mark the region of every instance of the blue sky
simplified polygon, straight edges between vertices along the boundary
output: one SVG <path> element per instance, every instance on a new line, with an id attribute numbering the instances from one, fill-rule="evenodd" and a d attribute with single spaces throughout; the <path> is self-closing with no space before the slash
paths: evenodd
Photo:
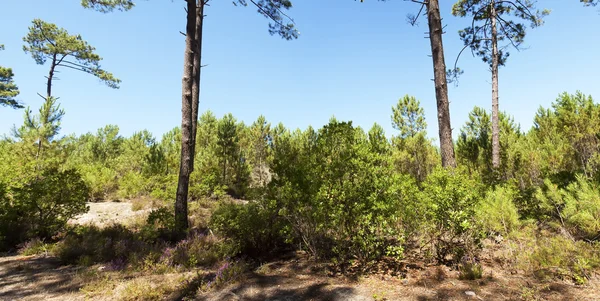
<path id="1" fill-rule="evenodd" d="M 286 41 L 267 33 L 267 20 L 250 7 L 235 7 L 228 1 L 212 0 L 206 12 L 203 63 L 209 65 L 203 69 L 200 104 L 202 111 L 211 110 L 219 117 L 229 112 L 249 125 L 262 113 L 273 124 L 282 122 L 289 128 L 321 127 L 334 115 L 339 119 L 350 120 L 366 129 L 376 122 L 382 125 L 389 136 L 395 134 L 390 123 L 391 108 L 405 93 L 416 96 L 425 108 L 429 136 L 437 137 L 435 98 L 429 42 L 423 33 L 428 29 L 424 18 L 416 28 L 406 24 L 406 14 L 418 12 L 417 4 L 398 0 L 383 2 L 368 0 L 363 3 L 347 0 L 305 1 L 295 0 L 291 12 L 301 33 L 299 40 Z M 45 91 L 45 77 L 49 66 L 37 66 L 32 58 L 22 51 L 23 39 L 33 18 L 40 18 L 83 36 L 103 58 L 102 66 L 122 80 L 121 89 L 111 90 L 92 76 L 65 69 L 59 74 L 52 91 L 66 111 L 62 124 L 62 134 L 93 132 L 107 124 L 117 124 L 124 136 L 145 128 L 159 136 L 181 123 L 181 84 L 184 38 L 180 33 L 185 27 L 184 1 L 141 0 L 133 10 L 123 13 L 102 14 L 81 8 L 78 1 L 39 1 L 3 1 L 0 23 L 0 44 L 5 44 L 6 50 L 0 53 L 0 65 L 13 68 L 15 79 L 21 90 L 19 98 L 35 111 L 43 101 L 36 93 Z M 544 26 L 528 32 L 524 51 L 512 51 L 506 67 L 500 68 L 500 108 L 514 117 L 525 130 L 531 127 L 534 114 L 540 105 L 546 107 L 563 91 L 573 93 L 577 90 L 600 98 L 600 60 L 598 56 L 600 17 L 599 9 L 583 7 L 577 0 L 545 0 L 540 2 L 552 11 Z M 491 76 L 486 65 L 468 53 L 461 60 L 460 65 L 465 71 L 458 87 L 450 86 L 451 116 L 455 137 L 466 120 L 468 113 L 475 105 L 491 109 Z M 444 38 L 447 64 L 451 66 L 462 45 L 456 32 L 467 25 L 467 20 L 450 16 L 452 1 L 443 0 L 441 5 L 446 31 Z M 9 132 L 13 124 L 21 125 L 23 111 L 0 107 L 0 134 Z"/>

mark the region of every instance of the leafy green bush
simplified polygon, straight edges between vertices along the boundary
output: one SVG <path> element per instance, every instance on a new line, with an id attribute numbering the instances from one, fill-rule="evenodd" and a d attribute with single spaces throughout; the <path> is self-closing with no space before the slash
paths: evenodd
<path id="1" fill-rule="evenodd" d="M 489 191 L 484 199 L 476 208 L 476 213 L 477 221 L 482 225 L 483 229 L 489 233 L 499 233 L 503 235 L 508 235 L 519 226 L 519 213 L 513 201 L 516 197 L 518 193 L 516 189 L 508 184 L 503 186 L 499 186 L 494 189 Z"/>
<path id="2" fill-rule="evenodd" d="M 65 235 L 64 239 L 57 244 L 54 250 L 55 255 L 63 261 L 67 263 L 76 263 L 81 262 L 82 258 L 91 263 L 109 262 L 115 260 L 121 260 L 126 261 L 132 254 L 146 254 L 151 250 L 150 245 L 141 240 L 133 231 L 121 225 L 113 225 L 104 228 L 100 228 L 90 225 L 85 226 L 78 226 L 68 231 Z"/>
<path id="3" fill-rule="evenodd" d="M 148 194 L 148 191 L 146 190 L 147 182 L 148 181 L 141 173 L 135 172 L 127 172 L 123 177 L 118 180 L 119 188 L 117 194 L 120 198 L 124 198 L 128 199 L 137 197 Z"/>
<path id="4" fill-rule="evenodd" d="M 163 257 L 168 254 L 172 255 L 167 260 L 173 265 L 181 265 L 188 267 L 206 266 L 210 267 L 229 256 L 236 255 L 231 253 L 233 251 L 230 246 L 217 238 L 213 235 L 206 235 L 201 234 L 197 235 L 194 235 L 177 243 L 175 247 L 168 249 L 163 252 Z"/>
<path id="5" fill-rule="evenodd" d="M 269 184 L 268 199 L 277 200 L 274 206 L 279 208 L 279 214 L 286 220 L 293 231 L 292 241 L 300 244 L 316 257 L 329 258 L 335 257 L 340 262 L 357 259 L 363 262 L 380 258 L 392 248 L 397 256 L 401 256 L 404 226 L 411 224 L 415 212 L 409 213 L 414 206 L 414 196 L 417 191 L 415 181 L 409 176 L 401 175 L 395 172 L 391 154 L 381 127 L 375 126 L 367 135 L 362 129 L 353 127 L 351 122 L 341 122 L 334 119 L 316 133 L 311 127 L 305 132 L 284 133 L 275 140 L 273 178 Z"/>
<path id="6" fill-rule="evenodd" d="M 89 188 L 89 197 L 93 200 L 103 200 L 108 198 L 118 190 L 118 175 L 116 170 L 106 167 L 99 163 L 93 163 L 95 164 L 81 165 L 79 169 L 85 182 Z"/>
<path id="7" fill-rule="evenodd" d="M 54 168 L 50 168 L 43 171 L 37 176 L 29 180 L 20 187 L 12 187 L 10 196 L 5 186 L 0 185 L 0 248 L 5 249 L 10 248 L 22 242 L 32 238 L 39 238 L 43 240 L 50 239 L 65 227 L 68 220 L 77 215 L 87 211 L 86 201 L 88 196 L 88 189 L 78 172 L 74 170 L 61 171 Z"/>
<path id="8" fill-rule="evenodd" d="M 480 263 L 477 258 L 468 256 L 464 256 L 461 260 L 458 266 L 459 274 L 459 279 L 466 280 L 472 280 L 481 279 L 483 274 L 483 269 Z"/>
<path id="9" fill-rule="evenodd" d="M 554 236 L 547 238 L 542 238 L 538 240 L 537 244 L 530 255 L 530 268 L 535 275 L 540 278 L 555 278 L 569 279 L 579 284 L 585 283 L 592 275 L 595 269 L 600 268 L 600 246 L 598 243 L 592 244 L 581 241 L 575 241 L 559 236 Z"/>
<path id="10" fill-rule="evenodd" d="M 541 214 L 559 221 L 562 226 L 571 233 L 579 237 L 594 240 L 600 239 L 600 190 L 593 184 L 583 176 L 577 176 L 576 181 L 570 184 L 563 190 L 546 178 L 544 185 L 536 191 L 535 197 L 538 202 L 539 209 Z"/>
<path id="11" fill-rule="evenodd" d="M 147 218 L 146 223 L 141 230 L 142 238 L 147 241 L 154 241 L 160 238 L 167 240 L 171 240 L 173 235 L 173 231 L 175 223 L 174 212 L 170 209 L 166 207 L 159 207 L 161 208 L 154 209 L 150 212 Z"/>
<path id="12" fill-rule="evenodd" d="M 421 196 L 427 207 L 426 216 L 428 221 L 431 225 L 431 236 L 435 254 L 439 262 L 444 262 L 448 260 L 456 261 L 477 247 L 480 234 L 475 222 L 475 209 L 481 199 L 480 184 L 471 178 L 462 169 L 450 169 L 436 168 L 428 177 L 423 184 L 423 190 Z"/>
<path id="13" fill-rule="evenodd" d="M 210 225 L 218 234 L 231 240 L 234 247 L 237 252 L 252 256 L 268 256 L 287 246 L 284 234 L 286 225 L 282 219 L 278 217 L 273 207 L 265 207 L 255 202 L 251 202 L 247 204 L 224 203 L 216 209 L 212 216 Z"/>
<path id="14" fill-rule="evenodd" d="M 88 188 L 77 171 L 73 170 L 60 171 L 56 169 L 49 169 L 42 172 L 42 174 L 20 188 L 15 188 L 13 197 L 14 201 L 23 205 L 23 214 L 26 214 L 29 225 L 28 231 L 31 237 L 50 238 L 65 226 L 69 219 L 79 214 L 85 213 L 88 209 L 86 203 L 89 192 Z"/>

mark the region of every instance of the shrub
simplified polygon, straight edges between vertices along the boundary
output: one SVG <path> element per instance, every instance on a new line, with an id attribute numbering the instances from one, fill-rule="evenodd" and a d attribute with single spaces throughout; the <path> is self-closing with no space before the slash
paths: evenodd
<path id="1" fill-rule="evenodd" d="M 582 238 L 593 240 L 599 239 L 600 227 L 600 193 L 599 189 L 583 176 L 576 176 L 577 181 L 570 184 L 563 190 L 546 178 L 544 182 L 544 186 L 536 191 L 535 197 L 538 202 L 541 214 L 559 221 L 570 233 Z"/>
<path id="2" fill-rule="evenodd" d="M 19 254 L 26 256 L 33 255 L 43 254 L 47 254 L 49 252 L 53 249 L 53 245 L 45 243 L 43 241 L 38 238 L 34 238 L 34 239 L 20 245 L 19 248 Z"/>
<path id="3" fill-rule="evenodd" d="M 163 253 L 162 259 L 167 261 L 172 265 L 181 265 L 187 267 L 207 266 L 209 267 L 214 265 L 227 257 L 236 254 L 231 254 L 231 248 L 226 244 L 212 235 L 209 236 L 201 234 L 199 235 L 194 235 L 177 243 L 177 245 L 171 248 L 166 249 Z"/>
<path id="4" fill-rule="evenodd" d="M 418 190 L 414 180 L 395 171 L 393 159 L 382 129 L 374 126 L 368 135 L 361 129 L 353 127 L 351 122 L 341 122 L 334 119 L 317 132 L 310 128 L 304 132 L 287 133 L 276 138 L 272 171 L 274 176 L 268 186 L 267 198 L 277 201 L 275 205 L 291 231 L 291 241 L 305 247 L 313 256 L 323 258 L 335 258 L 337 262 L 344 263 L 356 259 L 362 262 L 379 259 L 387 253 L 401 256 L 404 231 L 422 211 L 415 210 L 414 196 Z"/>
<path id="5" fill-rule="evenodd" d="M 480 199 L 480 187 L 477 182 L 467 176 L 465 172 L 459 169 L 450 169 L 436 168 L 427 178 L 423 185 L 423 190 L 421 196 L 426 205 L 426 217 L 432 227 L 430 233 L 436 257 L 441 263 L 448 260 L 455 261 L 471 251 L 478 246 L 479 232 L 475 223 L 475 209 Z"/>
<path id="6" fill-rule="evenodd" d="M 140 173 L 136 172 L 129 172 L 119 179 L 119 188 L 117 194 L 120 198 L 126 198 L 126 199 L 138 197 L 142 195 L 147 194 L 146 188 L 148 180 Z"/>
<path id="7" fill-rule="evenodd" d="M 582 176 L 578 176 L 577 181 L 569 185 L 566 190 L 565 201 L 565 206 L 563 213 L 566 218 L 566 222 L 578 232 L 579 236 L 589 239 L 600 239 L 600 190 L 589 181 Z"/>
<path id="8" fill-rule="evenodd" d="M 107 198 L 116 192 L 118 188 L 117 176 L 118 176 L 117 172 L 113 169 L 109 168 L 98 163 L 93 163 L 95 164 L 83 165 L 80 168 L 83 178 L 89 189 L 89 198 L 93 200 L 102 200 Z"/>
<path id="9" fill-rule="evenodd" d="M 29 229 L 30 237 L 50 238 L 65 226 L 68 220 L 79 214 L 87 212 L 86 200 L 89 192 L 88 188 L 77 171 L 73 170 L 60 171 L 56 169 L 49 169 L 42 172 L 41 176 L 35 178 L 30 182 L 19 188 L 14 189 L 14 200 L 21 203 L 26 211 L 21 213 L 26 214 L 29 225 Z"/>
<path id="10" fill-rule="evenodd" d="M 64 263 L 78 263 L 82 260 L 91 263 L 110 262 L 116 260 L 123 260 L 128 263 L 133 259 L 138 259 L 143 257 L 160 246 L 160 245 L 155 246 L 142 240 L 135 232 L 121 225 L 114 225 L 103 228 L 99 228 L 91 225 L 85 226 L 77 226 L 66 233 L 64 239 L 57 244 L 54 250 L 55 255 L 61 259 Z"/>
<path id="11" fill-rule="evenodd" d="M 147 218 L 146 223 L 141 229 L 141 233 L 144 240 L 149 241 L 155 241 L 160 238 L 167 240 L 171 240 L 173 235 L 173 231 L 175 224 L 174 212 L 170 209 L 166 207 L 162 207 L 155 209 L 151 210 Z"/>
<path id="12" fill-rule="evenodd" d="M 529 254 L 530 268 L 534 275 L 540 278 L 554 278 L 569 279 L 579 284 L 585 283 L 591 276 L 594 270 L 600 266 L 600 245 L 597 243 L 591 244 L 581 241 L 575 241 L 559 236 L 539 239 L 533 251 Z"/>
<path id="13" fill-rule="evenodd" d="M 481 279 L 483 274 L 483 269 L 479 261 L 476 257 L 464 256 L 461 260 L 458 267 L 459 273 L 459 279 L 464 280 L 472 280 Z"/>
<path id="14" fill-rule="evenodd" d="M 503 235 L 508 235 L 519 226 L 519 213 L 513 201 L 516 197 L 518 192 L 514 187 L 507 185 L 499 186 L 494 189 L 489 191 L 484 199 L 476 208 L 476 214 L 477 220 L 481 225 L 483 229 L 489 233 L 499 233 Z"/>
<path id="15" fill-rule="evenodd" d="M 28 239 L 37 238 L 44 240 L 50 239 L 64 228 L 69 219 L 88 210 L 86 202 L 89 191 L 78 172 L 71 170 L 60 171 L 54 168 L 50 168 L 45 170 L 19 187 L 12 187 L 10 196 L 7 192 L 8 190 L 5 185 L 0 185 L 0 249 L 8 249 Z"/>
<path id="16" fill-rule="evenodd" d="M 224 203 L 216 209 L 211 218 L 210 226 L 219 234 L 230 239 L 234 247 L 237 252 L 252 256 L 261 256 L 270 255 L 286 247 L 285 237 L 283 236 L 285 224 L 273 209 L 268 207 L 266 208 L 255 202 L 251 202 L 247 204 L 236 204 L 231 202 L 229 203 Z"/>

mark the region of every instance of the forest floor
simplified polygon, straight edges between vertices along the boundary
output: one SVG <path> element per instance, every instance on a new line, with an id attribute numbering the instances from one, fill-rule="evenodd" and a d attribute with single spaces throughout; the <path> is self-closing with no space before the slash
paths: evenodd
<path id="1" fill-rule="evenodd" d="M 194 300 L 218 301 L 299 301 L 303 300 L 326 301 L 442 300 L 571 300 L 600 301 L 600 279 L 594 277 L 586 285 L 578 286 L 562 281 L 542 281 L 500 268 L 491 260 L 484 259 L 484 277 L 477 281 L 458 280 L 458 272 L 443 266 L 432 266 L 411 262 L 381 263 L 371 268 L 368 273 L 335 273 L 325 266 L 313 262 L 304 253 L 298 252 L 285 258 L 262 264 L 257 268 L 243 274 L 217 290 L 195 295 Z M 0 300 L 144 300 L 149 297 L 155 300 L 182 300 L 182 293 L 200 277 L 215 271 L 201 271 L 151 275 L 108 271 L 101 264 L 89 267 L 63 266 L 56 258 L 43 256 L 10 256 L 0 257 Z M 105 224 L 112 222 L 122 222 L 143 214 L 144 210 L 133 211 L 130 202 L 90 203 L 90 211 L 73 222 Z M 154 290 L 156 294 L 136 294 L 136 290 Z"/>

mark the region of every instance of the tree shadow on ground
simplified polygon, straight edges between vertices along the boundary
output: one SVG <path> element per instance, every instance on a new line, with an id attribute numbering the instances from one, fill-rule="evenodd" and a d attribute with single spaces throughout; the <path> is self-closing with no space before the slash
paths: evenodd
<path id="1" fill-rule="evenodd" d="M 368 300 L 357 293 L 354 288 L 346 286 L 336 286 L 323 281 L 299 281 L 291 277 L 271 276 L 266 276 L 254 274 L 249 279 L 245 279 L 243 283 L 223 290 L 219 295 L 212 298 L 207 296 L 198 298 L 197 300 L 208 301 L 216 300 L 231 301 L 235 300 L 258 301 L 299 301 L 304 300 L 325 301 Z"/>
<path id="2" fill-rule="evenodd" d="M 224 287 L 213 292 L 194 295 L 201 282 L 211 278 L 209 274 L 199 275 L 198 278 L 190 282 L 187 287 L 180 291 L 182 293 L 172 300 L 182 300 L 186 295 L 188 299 L 193 296 L 194 300 L 205 301 L 235 301 L 239 300 L 250 301 L 300 301 L 304 300 L 323 301 L 369 301 L 373 299 L 362 296 L 352 287 L 344 285 L 335 285 L 326 280 L 321 277 L 310 278 L 310 275 L 264 275 L 254 272 L 249 272 L 241 276 L 236 283 Z"/>
<path id="3" fill-rule="evenodd" d="M 77 282 L 73 281 L 73 276 L 78 269 L 68 266 L 61 266 L 60 262 L 55 258 L 41 257 L 6 257 L 0 259 L 0 300 L 47 299 L 71 293 L 78 292 L 82 284 Z"/>

